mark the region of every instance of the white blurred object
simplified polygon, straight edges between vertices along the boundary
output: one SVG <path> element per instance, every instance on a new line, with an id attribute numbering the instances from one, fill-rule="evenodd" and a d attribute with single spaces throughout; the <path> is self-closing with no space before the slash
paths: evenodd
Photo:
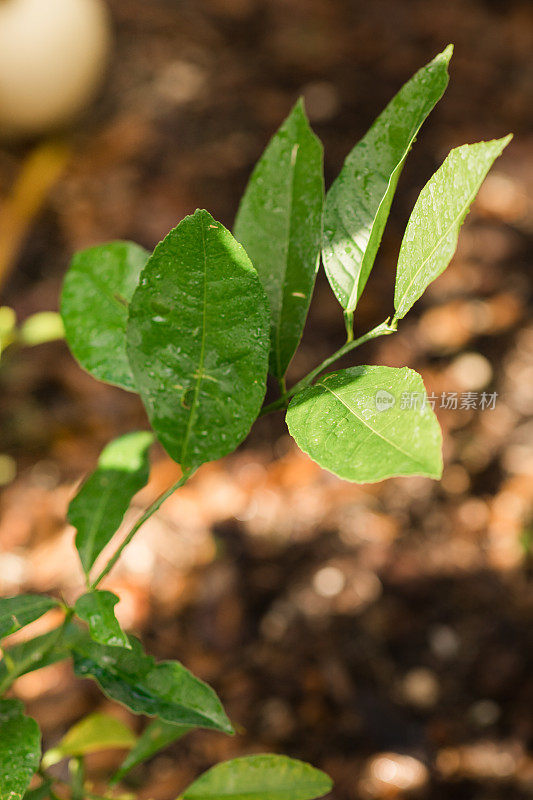
<path id="1" fill-rule="evenodd" d="M 111 48 L 111 28 L 109 12 L 103 0 L 0 0 L 0 136 L 9 138 L 36 135 L 70 122 L 90 103 L 100 85 Z"/>

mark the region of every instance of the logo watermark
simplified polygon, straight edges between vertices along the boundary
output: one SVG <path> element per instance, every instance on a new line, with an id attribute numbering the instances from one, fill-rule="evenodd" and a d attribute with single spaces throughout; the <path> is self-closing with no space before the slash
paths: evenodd
<path id="1" fill-rule="evenodd" d="M 385 390 L 379 390 L 375 396 L 375 401 L 376 407 L 379 412 L 385 411 L 393 407 L 396 402 L 396 398 L 392 394 Z"/>
<path id="2" fill-rule="evenodd" d="M 467 391 L 469 392 L 443 392 L 439 395 L 432 393 L 428 394 L 421 392 L 402 392 L 398 406 L 400 410 L 421 410 L 428 404 L 432 409 L 439 408 L 449 410 L 472 410 L 489 411 L 495 409 L 498 393 L 478 392 Z M 389 410 L 396 405 L 396 398 L 386 390 L 378 390 L 375 396 L 376 409 L 380 412 Z"/>

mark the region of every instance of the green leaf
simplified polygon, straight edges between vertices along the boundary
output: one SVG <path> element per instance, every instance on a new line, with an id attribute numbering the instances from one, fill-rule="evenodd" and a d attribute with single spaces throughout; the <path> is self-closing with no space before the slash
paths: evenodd
<path id="1" fill-rule="evenodd" d="M 131 303 L 128 330 L 128 354 L 137 385 L 156 435 L 171 456 L 186 471 L 228 454 L 245 438 L 260 409 L 265 392 L 268 355 L 268 311 L 266 298 L 257 275 L 244 250 L 221 224 L 215 221 L 207 211 L 199 210 L 186 218 L 157 246 L 144 271 Z"/>
<path id="2" fill-rule="evenodd" d="M 86 635 L 77 625 L 69 623 L 66 628 L 60 626 L 47 633 L 25 642 L 20 643 L 3 651 L 3 657 L 0 663 L 0 686 L 9 678 L 16 678 L 22 675 L 50 665 L 67 658 L 71 655 L 71 648 L 74 642 Z"/>
<path id="3" fill-rule="evenodd" d="M 235 224 L 235 236 L 245 248 L 258 273 L 270 303 L 271 315 L 271 337 L 270 372 L 278 378 L 283 377 L 301 338 L 313 290 L 319 263 L 322 229 L 322 212 L 324 199 L 323 154 L 322 145 L 309 126 L 301 99 L 271 141 L 255 168 L 241 202 Z"/>
<path id="4" fill-rule="evenodd" d="M 417 373 L 407 368 L 400 369 L 378 366 L 360 366 L 329 374 L 294 397 L 287 412 L 287 422 L 290 432 L 302 450 L 323 467 L 342 478 L 361 483 L 380 481 L 391 476 L 418 475 L 439 478 L 442 472 L 441 435 L 439 424 L 426 399 L 424 384 Z"/>
<path id="5" fill-rule="evenodd" d="M 103 646 L 91 641 L 82 642 L 74 648 L 74 666 L 77 676 L 95 679 L 110 698 L 122 703 L 136 713 L 156 716 L 168 722 L 218 730 L 232 733 L 232 727 L 217 696 L 211 688 L 194 676 L 177 661 L 169 661 L 156 664 L 153 658 L 144 653 L 140 644 L 134 637 L 130 637 L 131 649 Z"/>
<path id="6" fill-rule="evenodd" d="M 26 594 L 13 597 L 0 599 L 0 639 L 17 631 L 36 620 L 53 608 L 58 606 L 58 601 L 50 597 L 32 594 Z"/>
<path id="7" fill-rule="evenodd" d="M 154 438 L 150 432 L 134 432 L 115 439 L 101 453 L 96 471 L 88 478 L 70 504 L 68 511 L 68 520 L 77 530 L 76 545 L 84 571 L 88 575 L 99 554 L 109 542 L 119 527 L 133 497 L 147 482 L 149 474 L 148 450 Z"/>
<path id="8" fill-rule="evenodd" d="M 450 46 L 420 70 L 402 88 L 374 123 L 368 132 L 349 154 L 339 175 L 327 194 L 325 208 L 323 258 L 329 282 L 342 307 L 349 312 L 353 312 L 365 287 L 379 247 L 399 177 L 410 149 L 421 126 L 444 92 L 448 82 L 447 67 L 454 48 Z"/>
<path id="9" fill-rule="evenodd" d="M 108 591 L 94 590 L 78 598 L 75 604 L 75 611 L 79 618 L 86 622 L 89 627 L 91 637 L 97 642 L 104 645 L 130 648 L 129 640 L 117 621 L 114 611 L 115 605 L 119 602 L 119 598 L 114 594 Z"/>
<path id="10" fill-rule="evenodd" d="M 45 753 L 42 762 L 43 769 L 47 769 L 51 766 L 66 758 L 83 756 L 104 750 L 115 749 L 128 749 L 134 746 L 136 742 L 136 738 L 131 729 L 115 717 L 97 712 L 86 717 L 73 726 L 62 739 L 57 746 Z"/>
<path id="11" fill-rule="evenodd" d="M 431 282 L 437 278 L 447 267 L 456 249 L 460 228 L 483 181 L 494 161 L 501 153 L 512 138 L 510 134 L 502 139 L 462 146 L 452 150 L 442 165 L 428 182 L 420 194 L 407 225 L 400 251 L 397 271 L 394 303 L 398 320 L 403 318 Z"/>
<path id="12" fill-rule="evenodd" d="M 73 354 L 82 367 L 98 379 L 121 387 L 127 390 L 137 391 L 126 354 L 126 328 L 129 302 L 137 285 L 140 273 L 149 257 L 149 253 L 132 242 L 114 242 L 81 251 L 74 256 L 63 285 L 61 300 L 61 312 L 67 341 Z"/>
<path id="13" fill-rule="evenodd" d="M 41 751 L 41 735 L 37 724 L 34 719 L 24 715 L 22 702 L 12 699 L 2 699 L 0 703 L 0 800 L 20 800 L 23 796 L 39 766 Z"/>
<path id="14" fill-rule="evenodd" d="M 328 793 L 332 787 L 332 781 L 326 774 L 306 763 L 283 756 L 275 755 L 255 755 L 234 759 L 217 765 L 205 773 L 187 788 L 181 797 L 181 800 L 255 800 L 313 800 Z"/>
<path id="15" fill-rule="evenodd" d="M 155 719 L 147 726 L 134 747 L 109 782 L 110 787 L 114 785 L 124 778 L 133 768 L 142 763 L 167 746 L 184 736 L 195 728 L 188 726 L 180 726 L 157 719 Z"/>

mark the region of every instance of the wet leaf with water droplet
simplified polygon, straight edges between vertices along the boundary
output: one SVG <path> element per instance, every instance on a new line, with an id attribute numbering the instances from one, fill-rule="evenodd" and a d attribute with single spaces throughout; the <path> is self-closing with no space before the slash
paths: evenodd
<path id="1" fill-rule="evenodd" d="M 235 236 L 245 248 L 258 273 L 270 303 L 271 327 L 270 371 L 277 378 L 283 377 L 301 338 L 314 286 L 320 255 L 324 190 L 322 145 L 309 126 L 301 99 L 270 142 L 255 168 L 241 202 L 235 224 Z"/>
<path id="2" fill-rule="evenodd" d="M 348 311 L 354 310 L 365 287 L 379 247 L 399 177 L 409 151 L 422 124 L 445 91 L 448 81 L 447 67 L 452 53 L 451 46 L 420 70 L 402 88 L 374 123 L 366 135 L 349 154 L 338 177 L 327 194 L 325 207 L 323 257 L 327 276 L 334 292 L 343 308 Z"/>
<path id="3" fill-rule="evenodd" d="M 18 700 L 12 699 L 1 699 L 0 704 L 0 800 L 20 800 L 28 787 L 32 777 L 38 769 L 41 753 L 41 736 L 38 725 L 35 720 L 24 715 L 22 703 Z"/>
<path id="4" fill-rule="evenodd" d="M 75 611 L 79 618 L 83 620 L 88 625 L 91 637 L 97 642 L 104 645 L 131 648 L 126 634 L 122 630 L 115 616 L 114 608 L 120 599 L 114 594 L 108 591 L 93 590 L 78 598 L 75 604 Z"/>
<path id="5" fill-rule="evenodd" d="M 493 163 L 510 141 L 511 135 L 501 139 L 461 146 L 452 150 L 442 165 L 427 183 L 418 198 L 408 223 L 401 246 L 397 270 L 394 303 L 397 319 L 403 318 L 416 301 L 421 297 L 428 285 L 446 269 L 456 249 L 460 228 L 481 185 Z"/>
<path id="6" fill-rule="evenodd" d="M 183 665 L 176 661 L 155 662 L 153 658 L 145 654 L 139 641 L 133 637 L 129 637 L 131 649 L 104 646 L 89 640 L 75 645 L 73 654 L 75 672 L 79 677 L 94 678 L 107 696 L 129 707 L 135 713 L 158 717 L 168 722 L 218 730 L 228 733 L 232 733 L 232 727 L 217 696 L 209 686 L 191 674 Z"/>
<path id="7" fill-rule="evenodd" d="M 73 354 L 82 367 L 98 379 L 131 391 L 137 391 L 126 353 L 126 327 L 129 302 L 137 285 L 140 273 L 150 255 L 145 249 L 131 242 L 114 242 L 81 251 L 74 256 L 63 285 L 61 300 L 61 312 L 68 344 Z"/>
<path id="8" fill-rule="evenodd" d="M 186 218 L 157 246 L 142 275 L 141 282 L 131 301 L 128 329 L 128 354 L 137 385 L 157 437 L 174 460 L 187 470 L 229 454 L 245 438 L 259 411 L 265 393 L 269 340 L 268 334 L 269 320 L 267 300 L 258 277 L 246 253 L 229 232 L 206 211 L 199 210 Z M 153 322 L 155 308 L 164 321 Z"/>
<path id="9" fill-rule="evenodd" d="M 441 433 L 437 420 L 427 401 L 424 384 L 417 373 L 407 368 L 400 369 L 380 366 L 360 366 L 329 374 L 319 379 L 317 383 L 294 396 L 287 411 L 287 422 L 290 432 L 302 450 L 323 467 L 342 478 L 359 483 L 374 482 L 394 476 L 417 475 L 439 478 L 442 472 Z"/>

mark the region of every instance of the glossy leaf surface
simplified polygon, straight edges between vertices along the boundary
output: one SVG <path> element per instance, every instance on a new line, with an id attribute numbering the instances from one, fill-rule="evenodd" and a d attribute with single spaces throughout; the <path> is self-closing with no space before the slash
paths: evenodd
<path id="1" fill-rule="evenodd" d="M 139 641 L 130 636 L 131 649 L 105 647 L 94 642 L 84 642 L 74 648 L 74 661 L 75 671 L 78 676 L 95 679 L 106 694 L 113 699 L 122 703 L 136 713 L 156 716 L 168 722 L 231 732 L 232 728 L 219 700 L 212 689 L 193 675 L 177 661 L 167 661 L 156 664 L 153 658 L 144 653 Z"/>
<path id="2" fill-rule="evenodd" d="M 234 759 L 217 765 L 204 774 L 186 789 L 182 796 L 182 800 L 261 800 L 313 800 L 329 792 L 332 787 L 332 782 L 326 774 L 306 763 L 283 756 L 275 755 L 255 755 Z"/>
<path id="3" fill-rule="evenodd" d="M 235 236 L 244 247 L 258 273 L 268 298 L 271 312 L 271 337 L 270 372 L 278 378 L 283 377 L 301 338 L 314 286 L 320 255 L 324 193 L 323 168 L 323 149 L 321 143 L 311 130 L 301 99 L 271 141 L 255 168 L 241 202 L 235 224 Z"/>
<path id="4" fill-rule="evenodd" d="M 146 761 L 165 747 L 180 739 L 194 728 L 187 726 L 180 726 L 157 719 L 149 723 L 139 738 L 137 742 L 111 780 L 109 785 L 114 785 L 124 778 L 134 767 Z"/>
<path id="5" fill-rule="evenodd" d="M 75 611 L 79 618 L 86 622 L 89 628 L 91 637 L 97 642 L 104 645 L 130 648 L 129 640 L 121 628 L 115 615 L 114 607 L 120 601 L 116 595 L 108 591 L 95 590 L 87 593 L 79 598 L 75 604 Z"/>
<path id="6" fill-rule="evenodd" d="M 354 310 L 366 284 L 378 250 L 400 174 L 409 151 L 422 124 L 443 94 L 448 82 L 447 66 L 452 53 L 451 46 L 418 72 L 405 84 L 374 123 L 368 132 L 349 154 L 339 175 L 327 194 L 325 210 L 323 256 L 327 276 L 334 292 L 343 308 L 348 311 Z"/>
<path id="7" fill-rule="evenodd" d="M 42 766 L 46 769 L 65 758 L 84 756 L 92 753 L 110 749 L 129 749 L 135 745 L 136 738 L 132 731 L 126 725 L 116 718 L 106 714 L 98 712 L 91 714 L 74 725 L 54 748 L 45 753 Z"/>
<path id="8" fill-rule="evenodd" d="M 508 136 L 502 139 L 462 146 L 452 150 L 442 165 L 432 177 L 421 192 L 409 220 L 403 239 L 398 260 L 394 304 L 397 318 L 401 319 L 421 296 L 429 284 L 439 276 L 449 264 L 457 246 L 459 230 L 484 179 L 495 160 L 501 153 L 512 137 Z"/>
<path id="9" fill-rule="evenodd" d="M 24 715 L 22 703 L 18 700 L 12 699 L 1 699 L 0 704 L 0 800 L 20 800 L 23 796 L 39 766 L 41 751 L 41 736 L 37 723 L 31 718 Z"/>
<path id="10" fill-rule="evenodd" d="M 55 599 L 42 595 L 27 594 L 13 597 L 0 599 L 0 638 L 7 636 L 19 630 L 39 618 L 52 608 L 57 607 L 58 603 Z"/>
<path id="11" fill-rule="evenodd" d="M 400 475 L 422 475 L 438 479 L 442 473 L 441 432 L 437 420 L 428 402 L 421 377 L 411 369 L 374 366 L 361 366 L 335 372 L 319 379 L 316 384 L 294 396 L 287 413 L 287 422 L 290 432 L 302 450 L 322 466 L 342 478 L 360 483 L 373 482 Z"/>
<path id="12" fill-rule="evenodd" d="M 134 495 L 146 484 L 149 474 L 148 450 L 154 438 L 151 433 L 143 431 L 127 434 L 111 442 L 101 453 L 96 471 L 88 478 L 70 504 L 68 512 L 68 520 L 77 530 L 76 545 L 84 571 L 88 574 L 101 551 L 107 545 L 120 525 Z"/>
<path id="13" fill-rule="evenodd" d="M 186 471 L 231 452 L 246 436 L 259 411 L 265 392 L 269 342 L 267 302 L 257 274 L 244 250 L 226 229 L 205 211 L 197 211 L 194 215 L 187 217 L 157 246 L 144 271 L 131 303 L 128 331 L 128 353 L 138 387 L 156 435 L 172 458 Z"/>
<path id="14" fill-rule="evenodd" d="M 98 379 L 136 392 L 135 385 L 126 353 L 126 328 L 129 302 L 137 285 L 140 273 L 150 254 L 138 245 L 131 242 L 114 242 L 81 251 L 74 256 L 64 281 L 61 300 L 61 312 L 67 341 L 73 354 L 82 367 Z"/>

